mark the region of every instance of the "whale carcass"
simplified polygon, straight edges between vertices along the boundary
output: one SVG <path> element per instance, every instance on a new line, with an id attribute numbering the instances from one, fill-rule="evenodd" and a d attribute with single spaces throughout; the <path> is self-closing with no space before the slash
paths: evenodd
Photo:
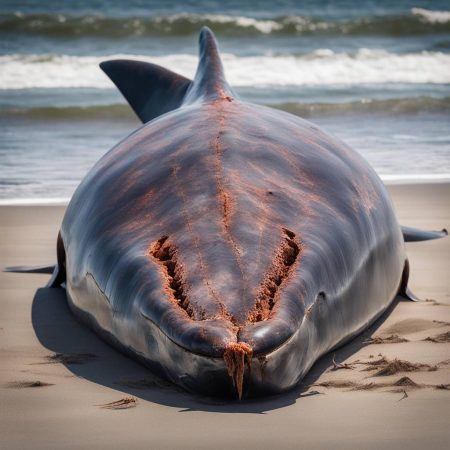
<path id="1" fill-rule="evenodd" d="M 71 310 L 106 340 L 149 366 L 155 372 L 188 390 L 209 395 L 237 396 L 283 392 L 296 385 L 319 357 L 362 331 L 386 310 L 398 293 L 407 294 L 408 267 L 403 235 L 386 189 L 376 173 L 360 155 L 313 124 L 288 113 L 244 102 L 226 82 L 215 38 L 207 27 L 200 32 L 200 61 L 194 81 L 155 65 L 136 61 L 116 60 L 100 64 L 145 124 L 104 155 L 81 182 L 67 208 L 57 243 L 58 263 L 49 284 L 65 286 Z M 441 237 L 445 232 L 422 232 L 408 228 L 404 235 L 411 240 Z"/>

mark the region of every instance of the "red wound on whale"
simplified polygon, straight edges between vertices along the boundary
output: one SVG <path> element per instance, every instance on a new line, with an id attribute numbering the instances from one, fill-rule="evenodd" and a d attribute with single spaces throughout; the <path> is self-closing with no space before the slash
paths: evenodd
<path id="1" fill-rule="evenodd" d="M 290 275 L 294 266 L 298 260 L 301 250 L 301 245 L 293 232 L 287 229 L 283 228 L 283 239 L 277 252 L 272 266 L 266 274 L 264 278 L 257 296 L 255 305 L 249 313 L 247 321 L 251 323 L 267 320 L 278 299 L 282 284 Z"/>
<path id="2" fill-rule="evenodd" d="M 159 240 L 155 241 L 150 247 L 149 254 L 156 260 L 163 270 L 165 277 L 166 291 L 168 292 L 171 302 L 175 304 L 185 311 L 191 319 L 195 319 L 193 309 L 187 297 L 183 283 L 183 274 L 179 263 L 176 256 L 176 247 L 170 243 L 168 236 L 162 236 Z"/>
<path id="3" fill-rule="evenodd" d="M 250 371 L 250 367 L 252 352 L 252 348 L 247 343 L 241 342 L 229 342 L 225 348 L 223 357 L 227 368 L 228 374 L 233 380 L 233 383 L 237 390 L 239 401 L 242 397 L 245 365 L 246 362 Z"/>

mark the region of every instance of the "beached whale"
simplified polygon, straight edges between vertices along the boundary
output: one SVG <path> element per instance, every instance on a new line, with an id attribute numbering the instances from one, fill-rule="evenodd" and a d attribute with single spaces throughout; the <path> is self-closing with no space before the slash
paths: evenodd
<path id="1" fill-rule="evenodd" d="M 188 390 L 210 395 L 237 396 L 282 392 L 296 385 L 319 357 L 362 331 L 384 312 L 398 293 L 407 295 L 408 268 L 404 240 L 433 239 L 447 234 L 400 228 L 388 193 L 376 173 L 360 155 L 313 124 L 284 112 L 242 101 L 225 80 L 215 38 L 207 27 L 200 32 L 200 63 L 193 81 L 155 65 L 136 61 L 112 60 L 100 64 L 145 124 L 106 154 L 84 178 L 67 207 L 57 244 L 58 262 L 49 285 L 65 285 L 70 309 L 105 339 L 151 367 L 156 372 Z"/>

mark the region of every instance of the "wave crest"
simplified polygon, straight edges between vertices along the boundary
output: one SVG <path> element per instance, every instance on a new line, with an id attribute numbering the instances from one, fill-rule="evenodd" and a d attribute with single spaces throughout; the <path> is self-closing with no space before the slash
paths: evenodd
<path id="1" fill-rule="evenodd" d="M 55 38 L 78 38 L 87 36 L 91 37 L 118 38 L 133 36 L 183 36 L 197 33 L 201 26 L 208 25 L 216 32 L 225 35 L 253 35 L 257 34 L 290 35 L 296 36 L 321 34 L 332 35 L 380 35 L 403 36 L 436 33 L 446 33 L 450 31 L 450 11 L 433 11 L 414 7 L 409 14 L 380 16 L 358 17 L 350 20 L 328 21 L 313 17 L 294 15 L 260 19 L 250 17 L 214 14 L 190 14 L 186 13 L 164 16 L 156 16 L 147 18 L 135 17 L 120 18 L 96 15 L 79 16 L 43 14 L 29 14 L 17 13 L 0 15 L 0 35 L 11 33 L 25 33 L 29 35 L 40 35 Z"/>
<path id="2" fill-rule="evenodd" d="M 253 56 L 239 57 L 232 54 L 222 54 L 228 81 L 235 87 L 293 86 L 306 85 L 312 86 L 329 85 L 356 85 L 389 83 L 418 84 L 430 83 L 441 84 L 450 84 L 450 54 L 438 52 L 426 52 L 403 54 L 390 53 L 383 50 L 361 49 L 354 53 L 337 53 L 325 48 L 306 55 Z M 8 55 L 0 56 L 0 89 L 92 87 L 97 88 L 112 88 L 111 81 L 97 68 L 100 62 L 109 59 L 137 59 L 158 64 L 190 78 L 194 75 L 198 60 L 197 55 L 181 54 L 152 57 L 136 55 L 114 55 L 99 57 L 89 56 L 47 55 Z"/>
<path id="3" fill-rule="evenodd" d="M 450 11 L 437 11 L 429 10 L 421 8 L 412 8 L 411 13 L 416 16 L 417 16 L 423 20 L 432 24 L 445 24 L 450 22 Z"/>

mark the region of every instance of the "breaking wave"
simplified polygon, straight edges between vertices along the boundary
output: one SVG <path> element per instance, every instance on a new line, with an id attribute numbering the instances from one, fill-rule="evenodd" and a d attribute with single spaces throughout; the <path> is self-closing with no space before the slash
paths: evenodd
<path id="1" fill-rule="evenodd" d="M 450 54 L 438 52 L 426 52 L 403 54 L 392 53 L 382 50 L 361 49 L 353 53 L 334 52 L 328 49 L 324 49 L 300 56 L 285 55 L 275 56 L 258 56 L 238 57 L 232 54 L 222 54 L 228 81 L 234 86 L 287 86 L 308 85 L 312 86 L 325 85 L 357 85 L 387 83 L 400 83 L 409 84 L 426 83 L 445 84 L 450 83 Z M 0 55 L 0 89 L 89 87 L 98 88 L 111 88 L 112 84 L 97 66 L 103 60 L 122 58 L 135 59 L 156 63 L 190 78 L 194 75 L 198 60 L 197 55 L 182 54 L 152 57 L 136 55 L 111 55 L 100 57 L 88 56 L 48 55 Z"/>
<path id="2" fill-rule="evenodd" d="M 75 16 L 69 15 L 8 13 L 0 14 L 0 35 L 10 33 L 22 33 L 58 38 L 77 38 L 87 36 L 91 37 L 120 38 L 130 36 L 181 36 L 197 33 L 202 25 L 211 26 L 216 33 L 232 35 L 278 34 L 283 35 L 313 35 L 317 34 L 334 35 L 376 35 L 405 36 L 435 33 L 448 33 L 450 29 L 450 11 L 435 11 L 419 8 L 413 8 L 410 13 L 394 15 L 359 17 L 348 20 L 328 21 L 308 16 L 293 15 L 259 19 L 250 17 L 215 14 L 191 14 L 187 13 L 164 16 L 143 17 L 116 17 L 96 15 Z"/>

